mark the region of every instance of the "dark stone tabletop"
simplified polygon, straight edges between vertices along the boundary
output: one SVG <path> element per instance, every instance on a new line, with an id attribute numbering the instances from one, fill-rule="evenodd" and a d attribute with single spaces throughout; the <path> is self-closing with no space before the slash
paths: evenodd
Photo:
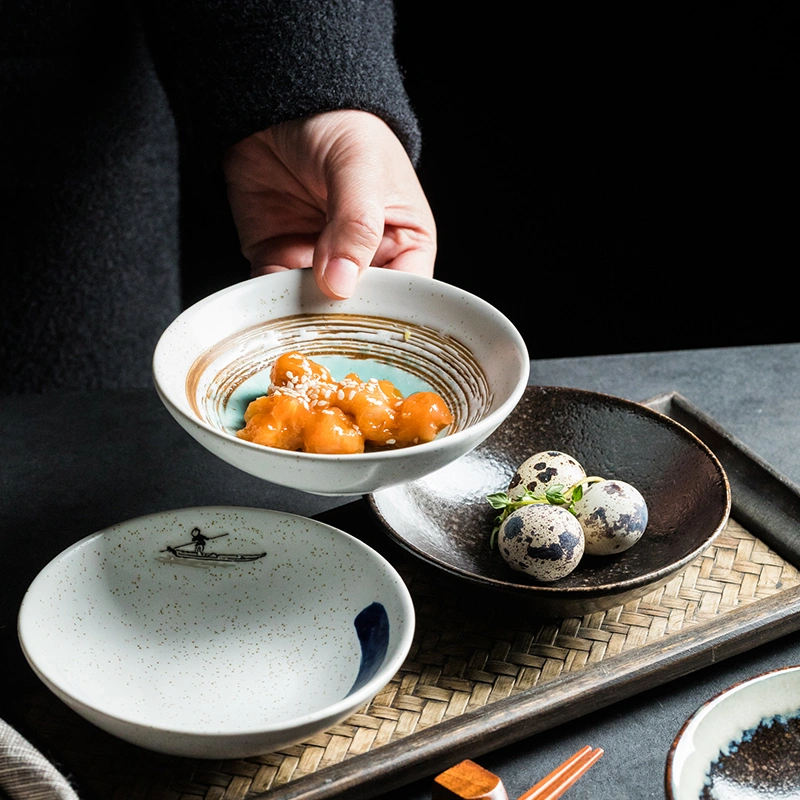
<path id="1" fill-rule="evenodd" d="M 265 483 L 219 461 L 200 447 L 173 422 L 152 389 L 85 393 L 59 393 L 0 397 L 0 438 L 4 444 L 0 464 L 0 550 L 4 566 L 0 590 L 0 642 L 3 648 L 4 678 L 0 715 L 13 718 L 16 689 L 36 680 L 18 652 L 15 617 L 24 591 L 37 572 L 67 545 L 110 524 L 155 511 L 197 505 L 256 505 L 310 516 L 347 503 L 351 499 L 315 497 Z M 683 395 L 789 480 L 800 484 L 800 343 L 622 355 L 536 360 L 535 342 L 530 344 L 532 360 L 531 383 L 588 389 L 639 401 L 673 391 Z M 779 666 L 800 663 L 800 633 L 788 636 L 548 731 L 479 758 L 480 765 L 500 775 L 511 798 L 518 797 L 541 777 L 585 744 L 604 748 L 605 756 L 569 793 L 570 800 L 643 800 L 662 797 L 665 761 L 670 744 L 686 718 L 707 699 L 734 682 Z M 418 782 L 383 796 L 383 800 L 429 800 L 431 777 L 422 777 Z"/>

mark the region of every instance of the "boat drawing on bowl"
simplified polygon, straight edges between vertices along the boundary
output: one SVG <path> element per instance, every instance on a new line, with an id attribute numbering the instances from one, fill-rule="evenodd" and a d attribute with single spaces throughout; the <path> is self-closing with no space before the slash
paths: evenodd
<path id="1" fill-rule="evenodd" d="M 204 561 L 212 563 L 237 563 L 254 561 L 264 557 L 267 553 L 238 553 L 205 551 L 205 544 L 210 540 L 229 536 L 228 532 L 209 536 L 204 535 L 199 528 L 195 526 L 191 533 L 191 541 L 173 546 L 168 545 L 161 552 L 180 559 L 187 559 L 195 561 Z M 188 550 L 182 548 L 193 548 Z"/>

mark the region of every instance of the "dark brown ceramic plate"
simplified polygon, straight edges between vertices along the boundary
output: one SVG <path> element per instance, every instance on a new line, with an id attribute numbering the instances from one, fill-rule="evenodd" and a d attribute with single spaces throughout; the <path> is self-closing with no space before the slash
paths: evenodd
<path id="1" fill-rule="evenodd" d="M 370 506 L 392 539 L 433 567 L 475 592 L 511 596 L 523 601 L 526 609 L 546 616 L 563 617 L 604 610 L 645 595 L 676 575 L 712 543 L 729 518 L 731 500 L 728 479 L 717 458 L 695 435 L 670 418 L 640 404 L 599 393 L 559 387 L 529 386 L 514 411 L 487 441 L 457 461 L 423 479 L 397 486 L 369 495 Z M 616 556 L 585 556 L 575 572 L 551 584 L 540 584 L 509 568 L 488 542 L 496 513 L 487 503 L 486 494 L 505 490 L 517 467 L 532 454 L 547 450 L 561 450 L 577 458 L 589 474 L 624 480 L 637 487 L 648 503 L 649 521 L 644 536 L 634 547 Z"/>

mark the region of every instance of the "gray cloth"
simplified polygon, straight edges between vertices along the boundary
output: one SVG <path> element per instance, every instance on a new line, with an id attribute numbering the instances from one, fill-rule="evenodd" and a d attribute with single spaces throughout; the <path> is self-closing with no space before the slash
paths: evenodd
<path id="1" fill-rule="evenodd" d="M 27 740 L 2 720 L 0 720 L 0 791 L 11 800 L 78 800 L 78 796 L 66 778 Z"/>

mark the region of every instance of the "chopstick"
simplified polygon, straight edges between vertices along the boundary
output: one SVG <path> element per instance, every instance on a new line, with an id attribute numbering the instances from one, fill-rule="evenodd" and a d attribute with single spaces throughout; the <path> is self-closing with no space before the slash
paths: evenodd
<path id="1" fill-rule="evenodd" d="M 600 748 L 593 749 L 587 745 L 580 750 L 517 799 L 520 800 L 555 800 L 560 797 L 602 756 L 604 751 Z"/>

